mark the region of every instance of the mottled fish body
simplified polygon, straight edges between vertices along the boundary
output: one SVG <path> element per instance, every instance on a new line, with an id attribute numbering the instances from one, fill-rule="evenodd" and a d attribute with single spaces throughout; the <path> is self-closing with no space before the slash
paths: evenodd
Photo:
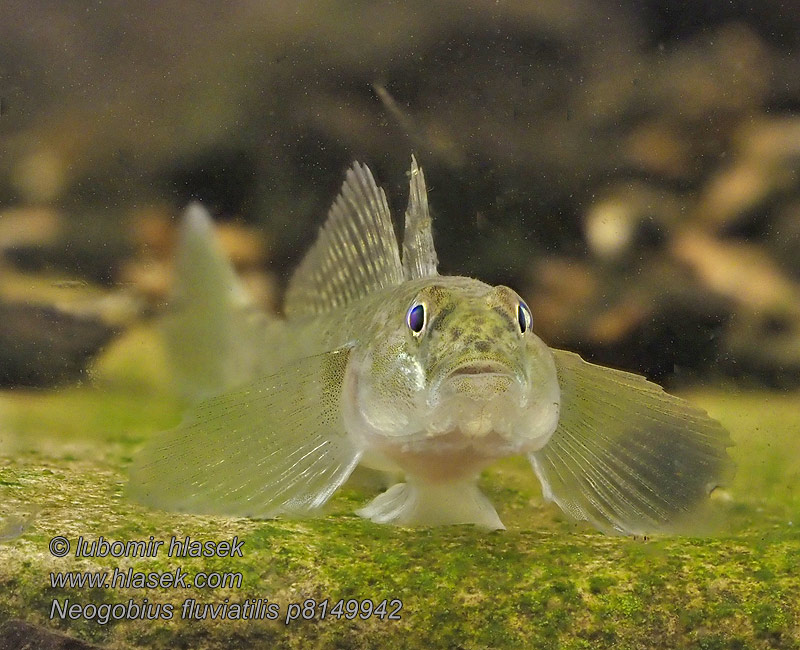
<path id="1" fill-rule="evenodd" d="M 184 377 L 203 376 L 197 394 L 200 399 L 179 427 L 155 438 L 135 457 L 129 491 L 141 502 L 167 509 L 257 517 L 316 513 L 359 464 L 405 477 L 357 512 L 372 521 L 404 525 L 475 524 L 492 530 L 504 526 L 476 483 L 481 470 L 499 457 L 527 455 L 543 486 L 544 495 L 570 514 L 608 532 L 641 533 L 667 530 L 730 475 L 729 435 L 705 413 L 636 375 L 586 363 L 575 354 L 549 348 L 533 332 L 531 310 L 514 290 L 468 278 L 438 275 L 423 173 L 413 159 L 402 249 L 396 240 L 385 196 L 365 166 L 353 165 L 314 246 L 290 280 L 285 307 L 286 321 L 271 319 L 250 309 L 228 262 L 221 257 L 207 218 L 198 206 L 191 206 L 185 223 L 177 295 L 185 311 L 172 320 L 173 336 L 182 340 L 175 359 Z M 181 367 L 182 350 L 195 352 L 192 362 Z M 185 333 L 197 319 L 201 324 L 195 337 Z"/>

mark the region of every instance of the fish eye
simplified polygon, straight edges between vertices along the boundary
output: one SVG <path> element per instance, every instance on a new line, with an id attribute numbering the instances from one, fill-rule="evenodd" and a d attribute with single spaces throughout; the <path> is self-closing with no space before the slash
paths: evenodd
<path id="1" fill-rule="evenodd" d="M 517 311 L 518 323 L 521 333 L 523 334 L 530 330 L 532 325 L 532 315 L 529 308 L 524 301 L 520 300 L 518 304 Z"/>
<path id="2" fill-rule="evenodd" d="M 424 303 L 417 303 L 419 304 L 412 305 L 407 312 L 406 321 L 409 328 L 415 336 L 419 336 L 424 329 L 426 322 L 426 313 Z"/>

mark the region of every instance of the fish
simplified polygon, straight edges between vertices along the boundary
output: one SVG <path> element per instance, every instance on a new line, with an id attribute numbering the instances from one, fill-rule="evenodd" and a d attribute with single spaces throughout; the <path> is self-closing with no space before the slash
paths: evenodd
<path id="1" fill-rule="evenodd" d="M 195 400 L 180 425 L 149 440 L 131 463 L 129 496 L 148 506 L 168 510 L 266 519 L 316 515 L 359 465 L 385 474 L 393 484 L 355 512 L 371 522 L 411 527 L 470 524 L 489 531 L 505 528 L 495 508 L 477 484 L 483 469 L 503 457 L 524 456 L 541 482 L 543 496 L 571 516 L 610 534 L 645 534 L 670 530 L 732 476 L 729 433 L 705 412 L 638 375 L 589 363 L 575 353 L 549 347 L 534 333 L 536 316 L 516 290 L 467 277 L 439 275 L 424 172 L 412 155 L 402 245 L 398 244 L 387 200 L 367 166 L 354 162 L 315 242 L 287 283 L 283 319 L 255 313 L 215 238 L 210 217 L 198 203 L 189 207 L 183 228 L 177 295 L 185 310 L 173 324 L 174 337 L 193 358 L 182 371 L 188 387 L 192 376 L 201 377 Z"/>

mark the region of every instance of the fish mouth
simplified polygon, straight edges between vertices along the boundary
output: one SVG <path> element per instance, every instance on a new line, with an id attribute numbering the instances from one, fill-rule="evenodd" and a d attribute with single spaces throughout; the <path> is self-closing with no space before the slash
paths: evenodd
<path id="1" fill-rule="evenodd" d="M 511 375 L 512 373 L 508 367 L 498 362 L 486 361 L 477 361 L 475 362 L 469 362 L 462 365 L 451 371 L 448 375 L 448 379 L 463 376 L 486 375 Z"/>
<path id="2" fill-rule="evenodd" d="M 512 369 L 505 363 L 492 360 L 474 359 L 463 363 L 448 371 L 436 385 L 431 394 L 436 396 L 434 400 L 458 398 L 481 402 L 490 401 L 501 395 L 511 396 L 510 391 L 516 393 L 514 387 L 519 385 L 519 379 Z"/>
<path id="3" fill-rule="evenodd" d="M 521 381 L 510 365 L 495 360 L 473 360 L 462 363 L 451 370 L 432 386 L 429 395 L 429 402 L 431 406 L 444 409 L 444 417 L 449 421 L 456 416 L 462 420 L 479 419 L 488 423 L 494 422 L 497 418 L 493 415 L 475 413 L 475 408 L 481 409 L 485 405 L 491 402 L 506 404 L 510 408 L 518 403 L 524 390 Z M 500 407 L 492 407 L 492 413 Z"/>

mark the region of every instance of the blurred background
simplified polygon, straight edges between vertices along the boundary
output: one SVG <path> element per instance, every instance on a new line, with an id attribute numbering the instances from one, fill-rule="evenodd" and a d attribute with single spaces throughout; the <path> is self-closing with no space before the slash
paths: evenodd
<path id="1" fill-rule="evenodd" d="M 415 0 L 379 2 L 364 0 L 133 0 L 0 0 L 0 625 L 13 616 L 113 647 L 278 647 L 269 627 L 127 621 L 108 625 L 46 618 L 55 592 L 44 577 L 67 566 L 44 550 L 51 536 L 119 539 L 247 536 L 245 593 L 283 603 L 309 597 L 404 597 L 403 624 L 279 626 L 313 640 L 295 646 L 433 647 L 544 647 L 797 648 L 800 485 L 800 0 Z M 312 242 L 353 160 L 369 164 L 398 222 L 406 206 L 412 152 L 425 170 L 441 273 L 468 275 L 515 288 L 532 308 L 535 332 L 551 345 L 577 351 L 591 361 L 643 373 L 704 408 L 731 432 L 737 472 L 729 487 L 713 490 L 704 526 L 722 531 L 720 540 L 657 539 L 653 544 L 588 534 L 544 501 L 526 459 L 509 458 L 488 468 L 480 482 L 510 531 L 478 538 L 460 527 L 435 531 L 381 530 L 351 516 L 378 488 L 353 482 L 332 499 L 333 517 L 314 522 L 227 520 L 147 510 L 125 498 L 126 468 L 145 439 L 180 422 L 186 398 L 159 333 L 169 304 L 178 224 L 189 201 L 200 200 L 214 216 L 221 240 L 256 303 L 279 314 L 288 277 Z M 65 591 L 76 603 L 113 597 L 82 589 Z M 179 339 L 186 350 L 207 330 L 199 329 Z M 75 568 L 111 569 L 81 560 Z"/>
<path id="2" fill-rule="evenodd" d="M 406 206 L 410 155 L 415 152 L 428 180 L 441 273 L 469 275 L 514 287 L 530 302 L 537 331 L 545 341 L 608 365 L 635 370 L 670 386 L 728 381 L 783 390 L 800 384 L 800 2 L 741 0 L 722 3 L 487 0 L 387 3 L 357 1 L 273 2 L 251 0 L 141 3 L 109 0 L 103 3 L 6 0 L 0 5 L 0 385 L 49 386 L 82 380 L 92 359 L 119 335 L 160 314 L 167 299 L 176 223 L 187 202 L 198 198 L 218 219 L 222 239 L 256 299 L 269 310 L 279 310 L 288 274 L 312 242 L 352 160 L 369 163 L 398 217 Z"/>

